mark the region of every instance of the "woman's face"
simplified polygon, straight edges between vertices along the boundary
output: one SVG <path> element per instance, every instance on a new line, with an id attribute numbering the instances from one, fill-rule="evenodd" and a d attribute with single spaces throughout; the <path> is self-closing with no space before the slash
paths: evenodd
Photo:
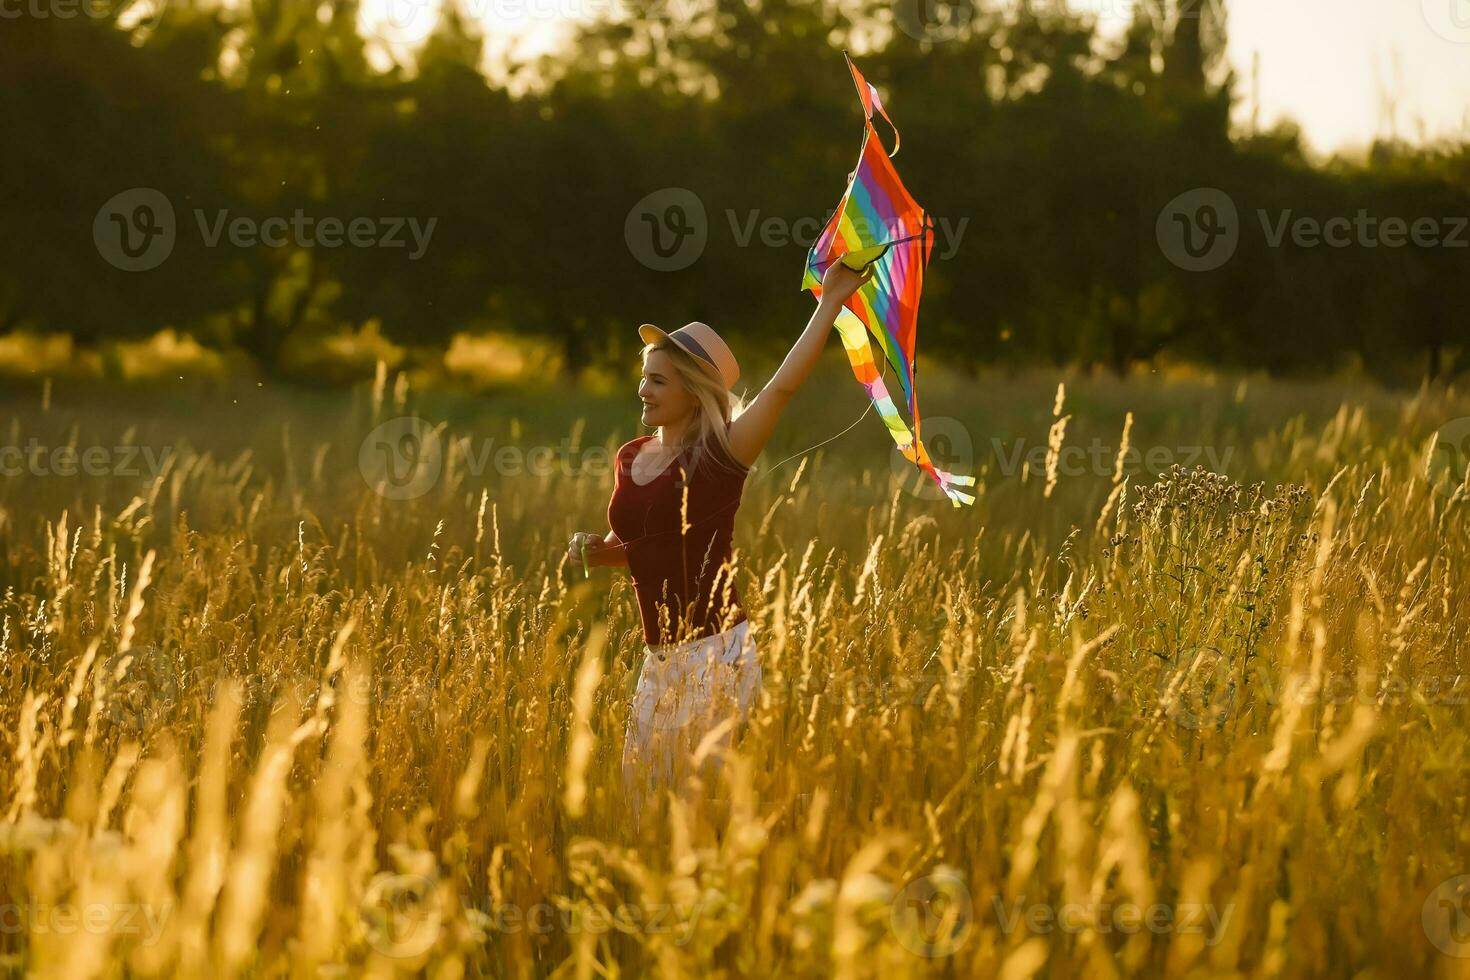
<path id="1" fill-rule="evenodd" d="M 696 407 L 697 401 L 693 394 L 685 387 L 674 369 L 670 355 L 663 350 L 655 350 L 646 355 L 638 391 L 643 406 L 641 420 L 646 425 L 654 427 L 675 423 L 693 414 Z"/>

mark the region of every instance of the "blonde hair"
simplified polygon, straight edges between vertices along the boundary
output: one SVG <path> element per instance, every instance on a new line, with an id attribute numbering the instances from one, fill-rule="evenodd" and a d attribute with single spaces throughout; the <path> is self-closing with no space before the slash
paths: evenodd
<path id="1" fill-rule="evenodd" d="M 694 420 L 687 429 L 680 449 L 693 448 L 698 452 L 711 438 L 718 443 L 728 458 L 734 459 L 727 431 L 729 423 L 743 412 L 746 406 L 742 398 L 724 387 L 723 383 L 702 366 L 693 355 L 672 341 L 661 340 L 656 343 L 644 345 L 641 354 L 646 364 L 647 355 L 656 350 L 668 354 L 676 374 L 684 386 L 695 398 Z"/>

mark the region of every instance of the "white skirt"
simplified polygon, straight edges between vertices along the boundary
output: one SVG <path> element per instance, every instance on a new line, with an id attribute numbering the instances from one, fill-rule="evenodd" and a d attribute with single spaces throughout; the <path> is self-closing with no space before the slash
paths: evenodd
<path id="1" fill-rule="evenodd" d="M 708 733 L 727 720 L 743 721 L 761 685 L 761 667 L 748 619 L 719 634 L 671 645 L 647 648 L 633 702 L 624 745 L 623 770 L 625 789 L 636 816 L 649 792 L 676 785 L 691 771 L 690 760 Z M 706 774 L 718 766 L 718 751 L 729 743 L 731 725 L 715 742 Z"/>

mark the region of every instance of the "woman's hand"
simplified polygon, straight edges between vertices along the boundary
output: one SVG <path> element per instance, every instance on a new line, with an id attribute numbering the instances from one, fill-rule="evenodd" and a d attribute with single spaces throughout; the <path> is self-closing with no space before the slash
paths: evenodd
<path id="1" fill-rule="evenodd" d="M 839 261 L 834 261 L 823 276 L 821 301 L 841 305 L 873 276 L 876 265 L 871 265 L 864 273 L 855 272 Z"/>
<path id="2" fill-rule="evenodd" d="M 604 554 L 612 552 L 617 546 L 605 540 L 603 536 L 595 532 L 578 531 L 572 534 L 569 539 L 567 553 L 567 557 L 574 567 L 580 567 L 582 562 L 582 549 L 585 544 L 588 566 L 595 566 L 607 563 L 599 560 Z"/>
<path id="3" fill-rule="evenodd" d="M 586 549 L 588 563 L 592 564 L 592 553 L 602 542 L 602 537 L 594 532 L 577 531 L 571 534 L 568 542 L 567 555 L 568 560 L 575 566 L 579 566 L 582 561 L 583 549 Z"/>

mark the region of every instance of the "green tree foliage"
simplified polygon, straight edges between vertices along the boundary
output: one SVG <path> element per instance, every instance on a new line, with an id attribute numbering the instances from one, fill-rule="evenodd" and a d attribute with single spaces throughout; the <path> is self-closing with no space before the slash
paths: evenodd
<path id="1" fill-rule="evenodd" d="M 249 0 L 223 7 L 177 0 L 158 19 L 24 17 L 0 31 L 0 112 L 12 151 L 0 156 L 8 202 L 1 212 L 0 326 L 70 331 L 87 340 L 178 326 L 217 344 L 243 347 L 271 370 L 289 338 L 377 319 L 396 341 L 438 345 L 456 331 L 492 325 L 555 339 L 572 369 L 628 354 L 636 323 L 706 319 L 757 345 L 791 337 L 811 304 L 798 287 L 806 245 L 839 196 L 862 134 L 859 112 L 839 51 L 852 50 L 902 126 L 901 173 L 941 225 L 922 313 L 922 351 L 955 363 L 1079 362 L 1121 370 L 1159 355 L 1285 371 L 1327 369 L 1355 359 L 1385 373 L 1451 370 L 1464 342 L 1464 249 L 1272 245 L 1264 231 L 1282 217 L 1470 215 L 1470 165 L 1465 148 L 1381 146 L 1363 163 L 1310 164 L 1293 129 L 1235 133 L 1229 118 L 1238 85 L 1223 57 L 1227 26 L 1224 0 L 1141 0 L 1123 37 L 1100 40 L 1091 21 L 1054 4 L 930 1 L 650 0 L 582 25 L 568 53 L 518 67 L 516 92 L 486 82 L 479 26 L 451 2 L 410 64 L 374 67 L 355 0 Z M 432 233 L 426 249 L 288 244 L 206 245 L 196 212 L 262 221 L 275 215 L 415 220 Z M 134 186 L 161 190 L 176 209 L 179 242 L 165 263 L 147 272 L 123 272 L 102 259 L 90 231 L 102 203 Z M 1154 227 L 1163 206 L 1201 186 L 1223 189 L 1239 207 L 1239 245 L 1229 261 L 1208 272 L 1185 272 L 1163 255 Z M 695 262 L 672 272 L 648 267 L 624 237 L 630 211 L 646 194 L 685 187 L 704 205 L 708 242 Z"/>

